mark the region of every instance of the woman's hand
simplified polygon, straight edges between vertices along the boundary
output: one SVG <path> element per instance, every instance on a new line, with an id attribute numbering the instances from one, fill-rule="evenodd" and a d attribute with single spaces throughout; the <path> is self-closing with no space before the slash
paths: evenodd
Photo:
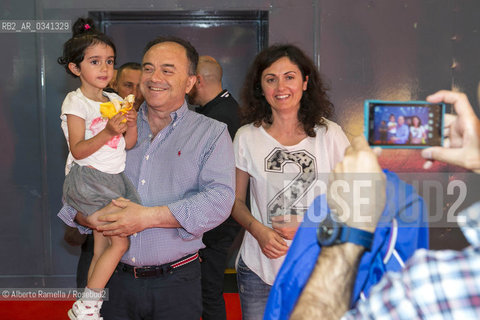
<path id="1" fill-rule="evenodd" d="M 299 215 L 284 215 L 280 216 L 276 216 L 271 218 L 272 222 L 272 226 L 273 230 L 277 232 L 282 238 L 289 240 L 293 239 L 299 226 L 303 220 L 303 216 Z"/>
<path id="2" fill-rule="evenodd" d="M 252 225 L 252 234 L 256 239 L 260 246 L 264 255 L 271 259 L 275 259 L 285 255 L 289 248 L 285 241 L 277 232 L 270 228 L 265 226 L 257 221 L 253 227 Z"/>

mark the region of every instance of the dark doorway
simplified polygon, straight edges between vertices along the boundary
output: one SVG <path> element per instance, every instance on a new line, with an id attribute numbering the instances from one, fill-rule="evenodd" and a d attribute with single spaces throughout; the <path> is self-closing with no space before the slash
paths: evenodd
<path id="1" fill-rule="evenodd" d="M 268 44 L 268 11 L 216 11 L 212 12 L 200 11 L 167 11 L 165 12 L 90 12 L 90 17 L 92 17 L 104 32 L 112 38 L 117 48 L 117 66 L 130 61 L 141 62 L 144 48 L 147 42 L 158 36 L 172 35 L 183 38 L 191 42 L 196 48 L 200 55 L 210 55 L 217 59 L 224 69 L 223 86 L 232 92 L 237 99 L 247 70 L 255 55 Z"/>

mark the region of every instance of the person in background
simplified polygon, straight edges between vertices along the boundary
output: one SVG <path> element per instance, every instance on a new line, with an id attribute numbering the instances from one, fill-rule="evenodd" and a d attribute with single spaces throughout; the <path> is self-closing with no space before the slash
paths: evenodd
<path id="1" fill-rule="evenodd" d="M 226 221 L 217 227 L 205 233 L 202 240 L 206 247 L 200 250 L 202 277 L 202 300 L 203 304 L 202 319 L 206 320 L 219 319 L 226 320 L 225 302 L 223 296 L 224 276 L 227 260 L 228 251 L 241 227 L 233 218 L 229 217 Z M 222 81 L 223 71 L 221 65 L 211 56 L 200 56 L 196 71 L 197 79 L 192 89 L 188 94 L 188 103 L 199 106 L 195 110 L 201 114 L 227 124 L 228 130 L 232 140 L 240 125 L 239 116 L 239 105 L 228 90 L 222 88 Z"/>
<path id="2" fill-rule="evenodd" d="M 190 104 L 197 105 L 196 111 L 201 114 L 205 115 L 221 122 L 227 124 L 230 135 L 233 141 L 235 134 L 240 126 L 239 113 L 239 106 L 236 100 L 228 90 L 222 88 L 222 83 L 223 71 L 221 66 L 213 57 L 207 56 L 200 56 L 197 71 L 197 80 L 194 86 L 188 95 L 188 101 Z"/>
<path id="3" fill-rule="evenodd" d="M 134 62 L 127 62 L 119 67 L 117 73 L 116 80 L 113 87 L 120 96 L 124 98 L 130 94 L 133 94 L 135 97 L 134 107 L 137 111 L 144 100 L 143 96 L 140 90 L 141 68 L 141 64 Z"/>
<path id="4" fill-rule="evenodd" d="M 304 201 L 308 203 L 309 192 L 318 193 L 316 185 L 322 173 L 328 173 L 343 158 L 344 150 L 349 144 L 348 140 L 340 127 L 328 119 L 333 113 L 333 106 L 328 98 L 324 84 L 313 62 L 296 46 L 288 44 L 271 46 L 257 55 L 247 74 L 242 93 L 242 102 L 241 113 L 243 122 L 247 124 L 239 129 L 235 137 L 234 146 L 236 161 L 236 196 L 232 215 L 246 230 L 237 261 L 237 275 L 243 319 L 262 319 L 269 292 L 291 242 L 306 209 L 300 204 Z M 251 211 L 247 206 L 245 201 L 249 181 L 250 181 Z"/>
<path id="5" fill-rule="evenodd" d="M 115 69 L 113 71 L 113 76 L 109 83 L 108 84 L 106 88 L 104 88 L 105 93 L 106 92 L 113 93 L 117 93 L 115 87 L 117 72 L 119 70 Z"/>
<path id="6" fill-rule="evenodd" d="M 367 299 L 358 303 L 352 310 L 348 311 L 353 283 L 356 276 L 358 263 L 365 250 L 363 246 L 347 242 L 326 247 L 320 252 L 315 268 L 294 309 L 291 319 L 401 319 L 478 319 L 480 312 L 480 287 L 476 284 L 480 283 L 480 200 L 458 214 L 457 220 L 465 236 L 471 245 L 462 251 L 442 250 L 436 251 L 420 250 L 409 260 L 401 273 L 387 273 L 373 289 Z M 422 150 L 421 156 L 428 160 L 424 165 L 425 169 L 431 168 L 432 161 L 441 161 L 480 173 L 480 122 L 464 93 L 442 90 L 426 98 L 432 104 L 444 102 L 453 105 L 457 115 L 445 115 L 445 136 L 444 147 L 433 147 Z M 351 186 L 353 174 L 360 173 L 365 181 L 368 172 L 375 181 L 382 172 L 376 157 L 364 139 L 358 136 L 352 143 L 352 147 L 347 149 L 344 161 L 336 166 L 331 181 L 343 180 Z M 369 198 L 368 204 L 363 197 L 362 210 L 355 210 L 345 222 L 347 226 L 359 229 L 370 233 L 374 231 L 383 209 L 385 190 L 385 185 L 382 192 L 366 192 Z M 358 198 L 353 198 L 351 192 L 340 195 L 345 202 L 351 208 L 359 205 Z M 331 209 L 338 208 L 331 198 L 327 201 Z M 360 224 L 366 218 L 370 218 L 370 224 Z M 356 217 L 355 212 L 361 215 Z"/>

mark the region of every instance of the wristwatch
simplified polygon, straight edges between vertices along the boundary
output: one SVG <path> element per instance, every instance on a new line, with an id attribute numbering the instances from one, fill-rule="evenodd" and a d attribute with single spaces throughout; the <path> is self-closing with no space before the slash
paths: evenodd
<path id="1" fill-rule="evenodd" d="M 317 239 L 318 243 L 322 246 L 331 246 L 348 242 L 356 244 L 365 247 L 367 251 L 370 251 L 373 242 L 374 234 L 370 232 L 348 226 L 344 224 L 333 219 L 329 213 L 326 218 L 322 221 L 318 227 L 317 232 Z"/>

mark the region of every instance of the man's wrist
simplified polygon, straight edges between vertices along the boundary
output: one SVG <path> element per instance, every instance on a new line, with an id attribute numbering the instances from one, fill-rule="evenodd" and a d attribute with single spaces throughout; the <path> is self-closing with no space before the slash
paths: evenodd
<path id="1" fill-rule="evenodd" d="M 144 214 L 141 217 L 143 229 L 145 229 L 155 227 L 160 227 L 161 225 L 161 214 L 162 206 L 157 206 L 153 207 L 143 207 L 142 209 Z"/>
<path id="2" fill-rule="evenodd" d="M 348 242 L 328 247 L 322 247 L 321 254 L 328 256 L 338 256 L 340 255 L 345 258 L 345 262 L 353 264 L 358 261 L 366 250 L 366 247 L 353 243 Z"/>
<path id="3" fill-rule="evenodd" d="M 325 247 L 336 246 L 345 243 L 353 243 L 362 246 L 368 250 L 371 248 L 374 236 L 374 232 L 371 232 L 371 226 L 360 228 L 357 227 L 356 223 L 352 223 L 348 224 L 343 222 L 334 214 L 330 212 L 319 225 L 317 229 L 317 240 L 320 246 Z M 352 227 L 351 224 L 355 224 L 355 227 Z"/>
<path id="4" fill-rule="evenodd" d="M 344 243 L 329 247 L 323 247 L 308 282 L 303 291 L 291 316 L 291 320 L 304 319 L 338 319 L 348 310 L 354 282 L 356 275 L 358 264 L 365 249 L 361 246 L 351 243 Z M 331 291 L 329 295 L 324 293 L 331 286 L 335 286 L 335 290 Z"/>
<path id="5" fill-rule="evenodd" d="M 145 216 L 143 217 L 145 225 L 145 228 L 159 227 L 164 228 L 175 228 L 182 227 L 181 225 L 175 216 L 172 210 L 167 206 L 157 206 L 153 207 L 146 207 Z"/>

